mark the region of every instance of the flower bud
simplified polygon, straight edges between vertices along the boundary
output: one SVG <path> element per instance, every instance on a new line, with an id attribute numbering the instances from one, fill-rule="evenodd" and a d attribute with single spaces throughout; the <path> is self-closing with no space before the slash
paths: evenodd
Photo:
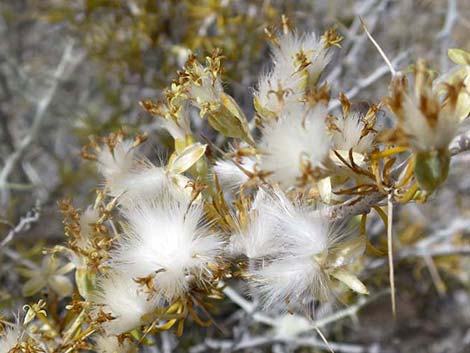
<path id="1" fill-rule="evenodd" d="M 242 139 L 251 145 L 254 145 L 254 141 L 249 131 L 247 119 L 238 105 L 230 96 L 222 92 L 220 98 L 222 103 L 218 110 L 212 111 L 208 114 L 208 121 L 213 128 L 228 137 L 240 138 Z"/>
<path id="2" fill-rule="evenodd" d="M 432 151 L 418 152 L 416 155 L 414 170 L 415 177 L 420 187 L 427 192 L 432 192 L 446 180 L 449 171 L 450 155 L 447 149 L 441 149 Z"/>

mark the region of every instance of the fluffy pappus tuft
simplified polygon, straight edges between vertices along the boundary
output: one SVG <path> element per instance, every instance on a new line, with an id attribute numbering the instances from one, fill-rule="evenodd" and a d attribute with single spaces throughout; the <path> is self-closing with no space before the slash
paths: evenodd
<path id="1" fill-rule="evenodd" d="M 100 335 L 94 338 L 95 346 L 96 351 L 102 353 L 136 353 L 137 349 L 134 345 L 126 341 L 120 343 L 118 338 L 114 336 L 108 336 Z"/>
<path id="2" fill-rule="evenodd" d="M 470 110 L 468 102 L 468 93 L 466 92 L 465 77 L 451 83 L 441 82 L 442 78 L 435 80 L 427 68 L 425 62 L 421 60 L 416 64 L 413 87 L 409 87 L 407 79 L 403 76 L 397 77 L 392 84 L 392 96 L 387 99 L 388 106 L 398 118 L 399 127 L 412 149 L 418 152 L 438 150 L 445 150 L 458 132 L 461 122 L 467 115 Z"/>
<path id="3" fill-rule="evenodd" d="M 254 95 L 258 110 L 266 110 L 272 113 L 279 114 L 281 111 L 283 106 L 292 103 L 300 102 L 304 93 L 302 88 L 305 83 L 305 77 L 298 73 L 293 72 L 291 67 L 283 67 L 283 65 L 278 65 L 273 67 L 271 71 L 261 77 L 258 83 L 258 88 Z"/>
<path id="4" fill-rule="evenodd" d="M 133 278 L 150 278 L 152 283 L 151 289 L 156 296 L 171 301 L 184 294 L 193 282 L 203 282 L 212 276 L 211 266 L 217 262 L 216 258 L 222 247 L 223 243 L 220 237 L 203 224 L 203 212 L 202 205 L 195 203 L 190 204 L 189 199 L 182 195 L 177 196 L 167 192 L 157 200 L 139 204 L 125 212 L 125 217 L 127 221 L 125 234 L 119 241 L 117 248 L 112 254 L 111 265 L 128 274 Z"/>
<path id="5" fill-rule="evenodd" d="M 260 148 L 263 153 L 260 160 L 260 166 L 262 170 L 273 172 L 271 178 L 285 187 L 292 186 L 298 184 L 300 178 L 305 171 L 321 167 L 325 159 L 328 155 L 330 147 L 330 141 L 326 131 L 325 118 L 327 114 L 326 107 L 319 103 L 312 108 L 308 108 L 303 104 L 296 104 L 285 107 L 281 116 L 277 121 L 272 121 L 263 128 L 260 144 Z"/>
<path id="6" fill-rule="evenodd" d="M 405 119 L 403 123 L 403 128 L 405 132 L 410 138 L 410 143 L 413 148 L 418 151 L 422 151 L 446 148 L 452 140 L 457 134 L 461 118 L 450 109 L 439 109 L 439 112 L 435 112 L 431 114 L 437 113 L 435 124 L 430 124 L 430 120 L 427 116 L 428 112 L 424 111 L 420 108 L 420 104 L 417 99 L 410 96 L 406 96 L 403 103 L 403 108 L 405 112 Z M 429 96 L 425 99 L 428 99 L 437 103 L 437 97 Z"/>
<path id="7" fill-rule="evenodd" d="M 105 179 L 107 185 L 112 189 L 113 183 L 127 177 L 127 174 L 130 172 L 134 165 L 136 156 L 136 150 L 134 147 L 134 142 L 131 140 L 119 140 L 112 149 L 108 146 L 104 146 L 98 151 L 97 155 L 98 169 Z"/>
<path id="8" fill-rule="evenodd" d="M 284 312 L 298 308 L 308 312 L 309 308 L 309 303 L 315 300 L 328 300 L 331 296 L 331 285 L 328 276 L 317 262 L 309 256 L 305 257 L 296 256 L 291 258 L 289 257 L 270 262 L 259 263 L 252 262 L 249 271 L 251 278 L 251 287 L 252 295 L 258 298 L 265 309 L 275 309 L 279 311 Z"/>
<path id="9" fill-rule="evenodd" d="M 143 156 L 139 156 L 132 144 L 134 142 L 127 140 L 117 142 L 112 154 L 109 149 L 104 149 L 99 152 L 98 157 L 99 169 L 104 177 L 106 189 L 109 195 L 113 197 L 119 197 L 119 202 L 121 206 L 130 207 L 134 204 L 138 204 L 157 197 L 164 190 L 170 190 L 176 193 L 182 192 L 177 185 L 178 183 L 172 179 L 164 168 L 155 165 Z M 180 179 L 185 177 L 180 176 Z"/>
<path id="10" fill-rule="evenodd" d="M 139 203 L 156 197 L 165 189 L 175 190 L 175 187 L 171 185 L 170 181 L 165 171 L 162 167 L 157 167 L 148 161 L 142 162 L 130 171 L 126 178 L 123 178 L 120 183 L 115 185 L 114 190 L 114 196 L 119 196 L 119 202 L 123 205 L 128 206 L 134 203 Z"/>
<path id="11" fill-rule="evenodd" d="M 320 211 L 291 202 L 279 189 L 272 191 L 266 191 L 260 190 L 253 204 L 247 229 L 232 237 L 231 247 L 249 258 L 248 275 L 251 280 L 251 288 L 253 296 L 259 297 L 264 307 L 271 308 L 288 303 L 296 306 L 305 307 L 314 299 L 326 300 L 330 293 L 329 276 L 326 270 L 326 260 L 329 251 L 343 234 L 339 228 L 333 226 L 322 216 Z"/>
<path id="12" fill-rule="evenodd" d="M 315 83 L 331 59 L 331 53 L 325 46 L 322 40 L 317 37 L 314 32 L 300 35 L 294 32 L 288 32 L 279 38 L 279 42 L 277 46 L 276 45 L 272 46 L 273 60 L 275 64 L 288 65 L 288 64 L 293 65 L 294 73 L 305 69 L 308 71 L 309 81 Z"/>
<path id="13" fill-rule="evenodd" d="M 92 298 L 92 301 L 95 305 L 95 312 L 102 311 L 107 314 L 111 315 L 113 319 L 103 324 L 103 327 L 108 334 L 117 335 L 127 332 L 144 324 L 142 320 L 143 316 L 151 311 L 157 306 L 155 302 L 149 300 L 141 285 L 140 287 L 133 278 L 127 274 L 119 272 L 115 272 L 107 277 L 101 278 L 98 284 L 98 289 Z"/>
<path id="14" fill-rule="evenodd" d="M 255 93 L 255 102 L 259 109 L 257 110 L 266 110 L 273 113 L 279 114 L 284 105 L 301 101 L 305 93 L 305 90 L 308 85 L 315 85 L 324 69 L 331 59 L 331 51 L 325 47 L 322 41 L 313 33 L 301 35 L 290 32 L 282 35 L 271 47 L 273 64 L 273 68 L 259 80 L 257 91 Z"/>
<path id="15" fill-rule="evenodd" d="M 241 229 L 231 237 L 229 247 L 229 252 L 234 255 L 238 255 L 242 254 L 246 256 L 250 259 L 254 259 L 282 252 L 285 245 L 283 234 L 280 230 L 284 223 L 284 214 L 292 211 L 291 204 L 282 193 L 273 194 L 260 188 L 251 206 L 248 225 L 245 229 Z"/>
<path id="16" fill-rule="evenodd" d="M 369 152 L 374 146 L 375 135 L 372 133 L 363 134 L 366 128 L 366 124 L 362 121 L 359 113 L 351 113 L 345 117 L 338 118 L 334 121 L 335 127 L 331 132 L 333 148 L 336 150 L 348 151 L 352 149 L 354 152 L 363 154 Z"/>
<path id="17" fill-rule="evenodd" d="M 214 76 L 200 64 L 196 64 L 192 67 L 193 71 L 193 75 L 197 76 L 199 80 L 193 80 L 188 87 L 188 92 L 189 96 L 193 99 L 200 105 L 217 102 L 220 100 L 220 95 L 223 91 L 223 87 L 220 78 Z"/>
<path id="18" fill-rule="evenodd" d="M 12 351 L 20 342 L 21 344 L 21 337 L 22 335 L 21 330 L 19 326 L 14 326 L 16 327 L 6 327 L 2 333 L 0 333 L 0 353 L 8 353 Z"/>
<path id="19" fill-rule="evenodd" d="M 237 166 L 233 160 L 220 160 L 216 161 L 213 169 L 218 178 L 221 185 L 224 189 L 231 191 L 236 191 L 244 184 L 249 180 L 249 176 L 244 172 L 246 171 L 253 174 L 256 161 L 253 157 L 242 157 L 240 161 L 236 163 L 240 164 Z"/>

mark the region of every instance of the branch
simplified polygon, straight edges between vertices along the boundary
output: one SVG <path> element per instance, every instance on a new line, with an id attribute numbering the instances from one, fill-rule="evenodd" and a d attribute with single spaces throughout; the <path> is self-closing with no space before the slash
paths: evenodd
<path id="1" fill-rule="evenodd" d="M 387 196 L 379 192 L 377 192 L 363 197 L 361 196 L 347 201 L 342 204 L 328 207 L 326 211 L 326 216 L 332 221 L 338 221 L 346 218 L 352 216 L 369 213 L 372 206 L 376 205 Z"/>
<path id="2" fill-rule="evenodd" d="M 15 235 L 27 230 L 31 227 L 31 225 L 35 223 L 39 220 L 40 216 L 40 206 L 38 202 L 37 205 L 23 217 L 21 217 L 20 221 L 15 227 L 11 229 L 7 235 L 0 243 L 0 251 L 12 241 Z"/>
<path id="3" fill-rule="evenodd" d="M 325 215 L 332 221 L 337 221 L 353 216 L 369 213 L 370 209 L 388 196 L 379 192 L 375 192 L 366 196 L 361 196 L 345 201 L 344 203 L 326 208 Z M 470 131 L 457 136 L 449 146 L 449 150 L 452 156 L 455 156 L 459 154 L 470 150 Z M 392 175 L 397 174 L 402 166 L 391 172 Z"/>
<path id="4" fill-rule="evenodd" d="M 39 270 L 39 266 L 30 260 L 23 258 L 20 254 L 13 250 L 9 248 L 5 248 L 1 250 L 5 256 L 9 258 L 16 263 L 21 265 L 29 269 L 34 270 Z"/>
<path id="5" fill-rule="evenodd" d="M 353 304 L 342 310 L 340 310 L 332 314 L 319 319 L 314 321 L 311 325 L 311 329 L 323 327 L 347 317 L 350 317 L 356 315 L 360 309 L 384 295 L 389 293 L 388 289 L 377 292 L 370 296 L 362 296 Z"/>
<path id="6" fill-rule="evenodd" d="M 263 314 L 255 311 L 257 310 L 256 305 L 242 297 L 242 296 L 231 287 L 226 286 L 223 291 L 224 293 L 230 300 L 238 305 L 256 321 L 271 326 L 276 326 L 276 321 L 268 316 Z"/>
<path id="7" fill-rule="evenodd" d="M 445 22 L 443 27 L 439 33 L 438 32 L 437 37 L 440 39 L 445 39 L 449 37 L 451 35 L 452 29 L 454 25 L 457 21 L 459 18 L 458 10 L 457 5 L 457 0 L 448 0 L 447 7 Z"/>
<path id="8" fill-rule="evenodd" d="M 305 332 L 323 327 L 341 319 L 355 315 L 361 308 L 389 292 L 389 289 L 375 293 L 375 295 L 360 297 L 357 302 L 342 310 L 340 310 L 332 314 L 311 322 L 308 329 L 300 332 Z M 225 295 L 247 313 L 251 315 L 255 321 L 274 327 L 278 326 L 281 319 L 279 318 L 272 318 L 262 313 L 256 312 L 256 305 L 242 297 L 242 296 L 231 287 L 227 286 L 223 291 Z"/>
<path id="9" fill-rule="evenodd" d="M 73 43 L 69 42 L 64 51 L 61 60 L 54 73 L 51 85 L 44 95 L 37 104 L 36 107 L 31 128 L 28 134 L 22 139 L 17 148 L 7 159 L 0 173 L 0 189 L 5 189 L 9 176 L 12 172 L 27 150 L 36 138 L 46 115 L 48 108 L 57 90 L 60 81 L 64 74 L 68 64 L 73 60 L 72 50 L 73 48 Z"/>
<path id="10" fill-rule="evenodd" d="M 455 138 L 450 145 L 449 150 L 452 156 L 465 152 L 470 150 L 470 131 L 467 131 L 467 132 L 460 135 Z"/>
<path id="11" fill-rule="evenodd" d="M 443 27 L 437 35 L 437 39 L 441 42 L 440 49 L 441 47 L 440 67 L 441 71 L 446 71 L 448 67 L 448 60 L 447 49 L 451 44 L 451 38 L 452 30 L 459 18 L 459 15 L 457 5 L 457 0 L 447 0 L 447 8 L 445 21 Z"/>
<path id="12" fill-rule="evenodd" d="M 368 87 L 390 72 L 390 68 L 386 65 L 382 65 L 374 71 L 368 76 L 361 79 L 357 81 L 357 84 L 348 91 L 345 94 L 348 99 L 352 99 L 364 89 Z M 401 61 L 408 56 L 408 52 L 402 52 L 396 57 L 392 61 L 393 65 L 397 64 Z M 328 106 L 328 111 L 330 112 L 341 106 L 340 100 L 336 100 Z"/>
<path id="13" fill-rule="evenodd" d="M 401 249 L 395 254 L 397 259 L 403 259 L 413 257 L 438 256 L 442 256 L 456 254 L 462 254 L 466 255 L 470 254 L 470 246 L 466 245 L 455 245 L 450 242 L 452 235 L 470 228 L 470 219 L 462 218 L 455 218 L 448 227 L 436 231 L 432 234 L 416 243 L 415 245 L 407 247 Z M 377 259 L 367 264 L 367 270 L 372 270 L 380 267 L 386 264 L 386 259 Z"/>
<path id="14" fill-rule="evenodd" d="M 327 346 L 323 341 L 318 340 L 313 337 L 302 337 L 296 338 L 276 336 L 256 336 L 252 337 L 246 337 L 240 342 L 235 344 L 232 340 L 224 340 L 206 339 L 204 343 L 198 345 L 190 349 L 190 353 L 207 352 L 207 348 L 215 350 L 228 351 L 230 352 L 239 350 L 252 348 L 267 345 L 271 345 L 277 343 L 285 343 L 300 347 L 311 347 L 323 349 L 332 349 L 336 352 L 351 353 L 365 353 L 370 351 L 369 348 L 359 345 L 343 343 L 329 342 Z"/>

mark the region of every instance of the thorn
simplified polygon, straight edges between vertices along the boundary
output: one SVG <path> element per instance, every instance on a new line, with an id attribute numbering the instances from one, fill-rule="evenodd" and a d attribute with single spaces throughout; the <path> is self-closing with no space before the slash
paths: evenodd
<path id="1" fill-rule="evenodd" d="M 363 17 L 359 17 L 363 28 L 368 37 L 374 45 L 382 57 L 389 68 L 390 72 L 394 78 L 397 74 L 397 73 L 392 64 L 378 43 L 377 43 L 368 30 L 366 25 L 362 18 Z"/>
<path id="2" fill-rule="evenodd" d="M 335 353 L 333 349 L 324 335 L 318 327 L 315 327 L 315 331 L 318 333 L 322 340 L 325 344 L 330 353 Z"/>
<path id="3" fill-rule="evenodd" d="M 392 236 L 393 234 L 392 230 L 393 218 L 393 212 L 392 191 L 388 195 L 387 206 L 388 204 L 387 235 L 388 258 L 389 266 L 389 276 L 391 292 L 391 298 L 392 312 L 394 317 L 396 317 L 396 304 L 395 289 L 394 274 L 393 251 L 393 240 Z"/>

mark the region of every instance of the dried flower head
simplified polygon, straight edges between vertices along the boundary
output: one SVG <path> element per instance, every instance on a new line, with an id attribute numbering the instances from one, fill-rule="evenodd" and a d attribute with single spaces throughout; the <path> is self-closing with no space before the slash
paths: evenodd
<path id="1" fill-rule="evenodd" d="M 252 295 L 259 297 L 264 306 L 268 308 L 276 308 L 298 307 L 309 310 L 309 305 L 315 300 L 325 300 L 330 297 L 331 289 L 330 276 L 337 277 L 338 271 L 347 273 L 343 267 L 356 259 L 364 250 L 363 244 L 350 240 L 350 236 L 339 227 L 332 225 L 322 216 L 321 212 L 310 207 L 292 203 L 279 189 L 271 192 L 259 191 L 253 206 L 250 221 L 246 229 L 232 238 L 232 247 L 248 257 L 249 261 L 248 274 L 251 280 Z M 356 285 L 356 290 L 366 292 L 365 287 L 352 274 L 347 280 L 339 279 L 352 287 Z"/>
<path id="2" fill-rule="evenodd" d="M 118 338 L 114 336 L 108 336 L 100 335 L 94 338 L 95 344 L 95 350 L 100 353 L 136 353 L 137 349 L 134 344 L 127 341 L 120 342 Z"/>
<path id="3" fill-rule="evenodd" d="M 13 351 L 20 344 L 22 340 L 22 332 L 19 326 L 13 327 L 6 327 L 3 332 L 0 333 L 0 353 L 9 353 Z"/>
<path id="4" fill-rule="evenodd" d="M 132 277 L 125 273 L 117 272 L 113 273 L 100 279 L 98 283 L 98 290 L 92 297 L 92 301 L 95 305 L 95 311 L 97 314 L 101 312 L 111 316 L 111 320 L 104 323 L 103 327 L 106 332 L 111 335 L 117 335 L 128 332 L 146 323 L 143 320 L 144 315 L 152 311 L 158 304 L 154 301 L 149 301 L 143 289 L 136 282 Z"/>
<path id="5" fill-rule="evenodd" d="M 311 108 L 304 104 L 299 103 L 286 106 L 278 120 L 274 120 L 266 124 L 263 129 L 259 147 L 262 153 L 259 164 L 261 169 L 272 172 L 271 179 L 286 187 L 297 185 L 305 174 L 312 174 L 313 178 L 328 155 L 330 143 L 326 130 L 325 120 L 327 113 L 324 104 L 318 104 Z"/>
<path id="6" fill-rule="evenodd" d="M 203 224 L 203 210 L 201 205 L 192 202 L 184 195 L 176 197 L 170 193 L 164 193 L 160 198 L 148 203 L 142 203 L 126 211 L 125 216 L 127 222 L 125 235 L 119 240 L 117 248 L 112 255 L 111 265 L 135 279 L 148 279 L 148 289 L 156 296 L 171 301 L 184 294 L 194 282 L 198 283 L 210 280 L 212 274 L 210 265 L 217 262 L 216 258 L 220 251 L 222 242 L 219 236 L 210 230 L 209 226 Z"/>
<path id="7" fill-rule="evenodd" d="M 460 94 L 465 88 L 463 82 L 452 84 L 446 83 L 433 87 L 433 79 L 424 62 L 420 61 L 416 66 L 413 87 L 408 87 L 406 78 L 402 76 L 395 79 L 392 85 L 392 97 L 387 100 L 388 105 L 398 119 L 399 126 L 413 149 L 420 152 L 445 149 L 455 136 L 462 118 L 462 113 L 458 106 L 458 101 Z"/>
<path id="8" fill-rule="evenodd" d="M 331 59 L 332 53 L 328 46 L 325 46 L 325 38 L 318 39 L 314 33 L 303 35 L 299 35 L 291 31 L 287 31 L 278 38 L 273 38 L 273 45 L 271 46 L 273 67 L 269 73 L 261 78 L 258 85 L 258 89 L 255 95 L 255 107 L 260 115 L 266 117 L 275 116 L 280 113 L 284 105 L 301 101 L 308 90 L 315 87 L 324 69 Z"/>
<path id="9" fill-rule="evenodd" d="M 349 150 L 361 154 L 369 153 L 374 147 L 375 134 L 369 129 L 367 122 L 363 120 L 363 117 L 360 113 L 356 112 L 348 115 L 337 118 L 333 121 L 334 127 L 331 131 L 332 141 L 332 145 L 335 150 L 344 151 L 348 152 Z"/>

